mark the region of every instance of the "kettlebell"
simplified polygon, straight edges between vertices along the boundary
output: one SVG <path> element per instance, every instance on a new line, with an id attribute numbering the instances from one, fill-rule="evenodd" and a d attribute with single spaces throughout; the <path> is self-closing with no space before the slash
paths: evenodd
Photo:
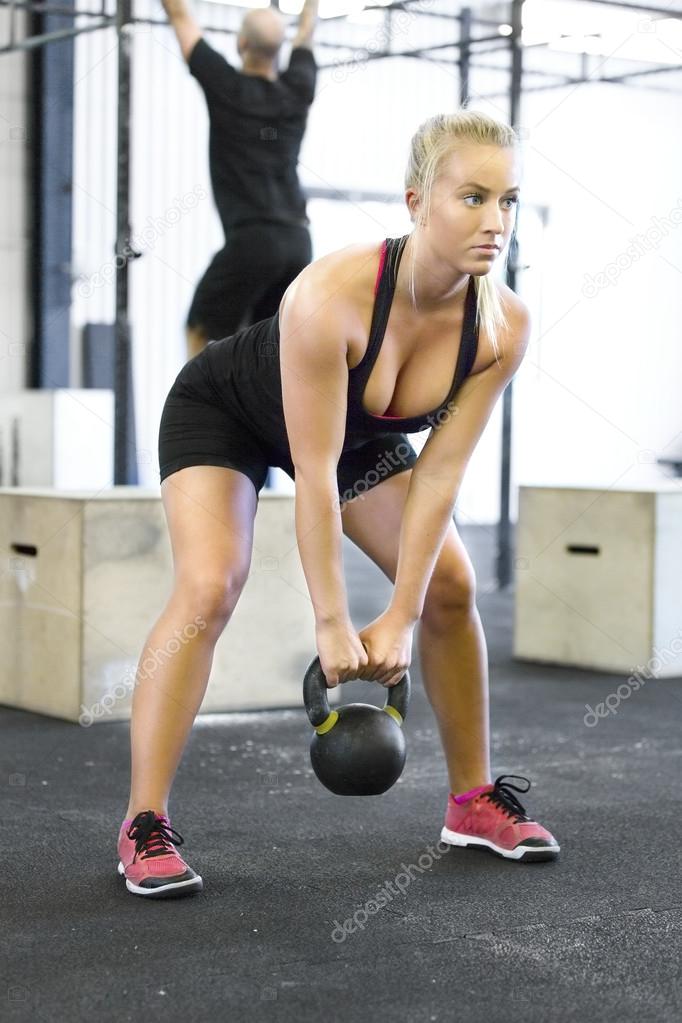
<path id="1" fill-rule="evenodd" d="M 406 715 L 410 692 L 410 679 L 407 671 L 396 685 L 389 688 L 386 702 L 382 708 L 360 703 L 344 705 L 332 711 L 329 706 L 327 681 L 317 656 L 309 666 L 304 677 L 303 688 L 304 703 L 308 717 L 315 730 L 310 747 L 311 764 L 317 777 L 326 788 L 337 795 L 376 795 L 386 792 L 399 778 L 406 760 L 406 745 L 402 725 Z"/>

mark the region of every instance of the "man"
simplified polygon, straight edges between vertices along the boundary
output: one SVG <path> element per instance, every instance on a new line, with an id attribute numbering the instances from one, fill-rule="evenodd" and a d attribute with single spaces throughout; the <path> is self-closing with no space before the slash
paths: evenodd
<path id="1" fill-rule="evenodd" d="M 205 92 L 210 122 L 209 163 L 214 196 L 225 234 L 226 244 L 214 257 L 198 285 L 187 318 L 188 357 L 201 351 L 208 340 L 222 338 L 245 326 L 275 314 L 285 289 L 311 260 L 312 253 L 305 199 L 297 177 L 297 163 L 309 109 L 314 97 L 317 66 L 311 49 L 319 0 L 305 0 L 287 70 L 278 75 L 277 60 L 285 33 L 285 23 L 276 8 L 250 10 L 244 17 L 236 43 L 242 63 L 241 72 L 232 67 L 205 39 L 185 0 L 162 0 L 190 71 Z"/>

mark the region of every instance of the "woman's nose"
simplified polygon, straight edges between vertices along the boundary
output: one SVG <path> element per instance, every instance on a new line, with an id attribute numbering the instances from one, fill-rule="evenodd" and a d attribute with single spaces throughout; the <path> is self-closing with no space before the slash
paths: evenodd
<path id="1" fill-rule="evenodd" d="M 495 204 L 487 204 L 489 209 L 485 210 L 482 219 L 482 227 L 484 231 L 490 231 L 497 235 L 502 235 L 504 231 L 504 220 L 502 212 Z"/>

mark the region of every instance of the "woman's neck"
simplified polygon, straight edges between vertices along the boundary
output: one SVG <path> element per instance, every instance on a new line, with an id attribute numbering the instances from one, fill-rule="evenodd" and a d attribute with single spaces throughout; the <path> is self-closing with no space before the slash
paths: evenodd
<path id="1" fill-rule="evenodd" d="M 449 307 L 456 307 L 463 304 L 470 278 L 470 274 L 454 271 L 448 271 L 432 252 L 423 236 L 419 236 L 417 227 L 407 238 L 401 260 L 396 285 L 396 294 L 412 305 L 415 297 L 417 306 L 421 311 L 432 311 Z M 416 258 L 414 265 L 414 296 L 411 287 L 412 262 L 416 251 Z"/>

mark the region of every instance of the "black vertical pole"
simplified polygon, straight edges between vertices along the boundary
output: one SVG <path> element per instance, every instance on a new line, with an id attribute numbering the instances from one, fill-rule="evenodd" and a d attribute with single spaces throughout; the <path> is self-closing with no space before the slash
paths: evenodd
<path id="1" fill-rule="evenodd" d="M 501 474 L 500 481 L 500 507 L 498 529 L 497 581 L 499 590 L 508 587 L 512 578 L 512 557 L 510 507 L 513 388 L 511 381 L 503 393 Z M 510 122 L 513 127 L 518 128 L 520 109 L 522 78 L 522 46 L 521 41 L 523 0 L 512 0 L 511 20 L 512 32 L 510 36 L 511 55 Z M 517 249 L 515 236 L 510 245 L 507 273 L 507 284 L 515 292 L 517 284 Z"/>
<path id="2" fill-rule="evenodd" d="M 131 0 L 117 0 L 118 66 L 116 247 L 115 364 L 114 390 L 115 399 L 114 484 L 132 483 L 136 481 L 134 438 L 131 434 L 132 408 L 130 329 L 128 314 L 128 264 L 131 256 L 129 212 L 130 164 L 130 84 Z"/>
<path id="3" fill-rule="evenodd" d="M 30 112 L 28 139 L 31 183 L 29 270 L 30 303 L 33 313 L 31 358 L 27 376 L 29 386 L 36 388 L 68 387 L 70 383 L 70 334 L 72 217 L 74 40 L 70 38 L 55 41 L 34 51 L 28 61 Z M 73 15 L 67 12 L 74 0 L 64 0 L 60 14 L 43 11 L 29 14 L 29 33 L 35 35 L 73 27 Z"/>
<path id="4" fill-rule="evenodd" d="M 471 8 L 463 8 L 459 17 L 460 26 L 459 73 L 459 105 L 464 106 L 469 97 L 469 78 L 471 47 Z"/>

